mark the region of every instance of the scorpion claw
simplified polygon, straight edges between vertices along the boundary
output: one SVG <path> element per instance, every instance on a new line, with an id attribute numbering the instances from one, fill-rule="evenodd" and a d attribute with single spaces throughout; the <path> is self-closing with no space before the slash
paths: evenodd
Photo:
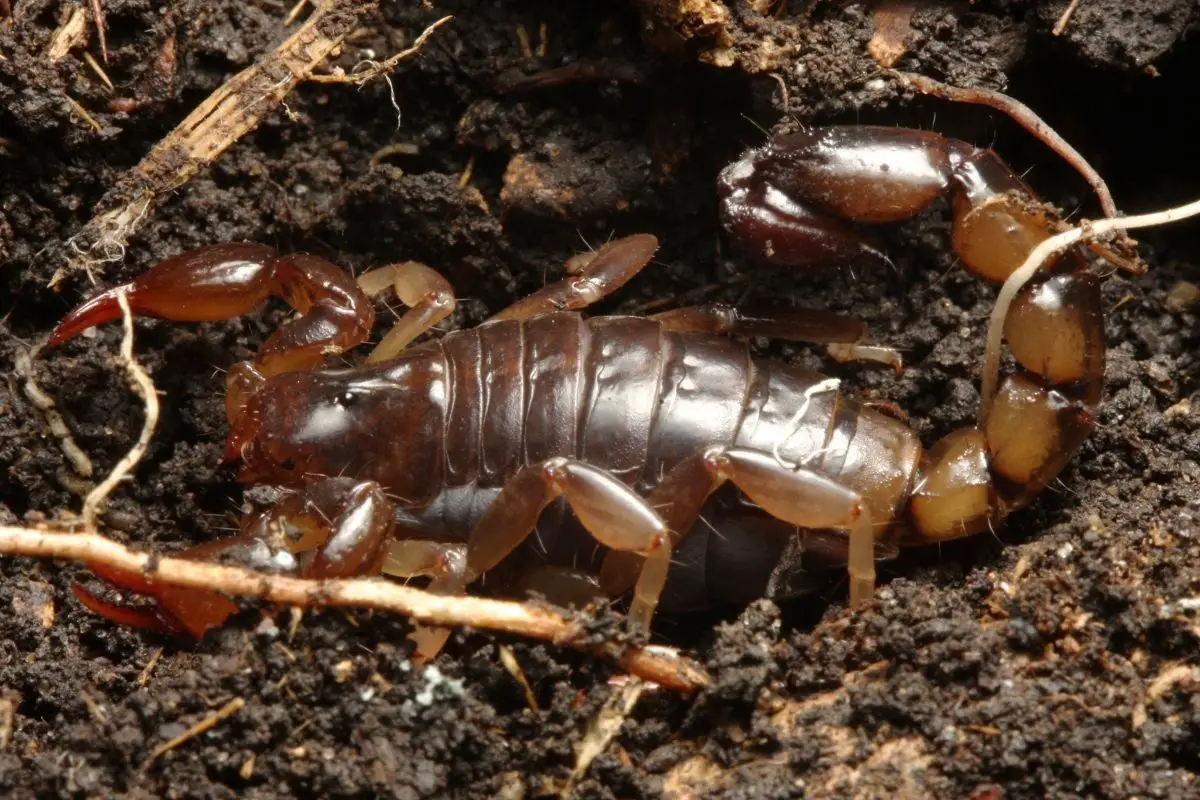
<path id="1" fill-rule="evenodd" d="M 217 592 L 163 585 L 142 576 L 93 563 L 90 568 L 95 575 L 111 587 L 145 597 L 151 603 L 144 605 L 116 603 L 103 599 L 77 583 L 72 585 L 72 592 L 81 603 L 94 612 L 112 621 L 152 632 L 199 639 L 210 629 L 222 626 L 238 609 L 232 601 Z"/>
<path id="2" fill-rule="evenodd" d="M 158 633 L 178 633 L 177 629 L 164 620 L 157 609 L 149 607 L 137 607 L 110 602 L 101 598 L 87 589 L 82 584 L 76 583 L 71 586 L 72 592 L 79 602 L 93 612 L 117 624 Z"/>
<path id="3" fill-rule="evenodd" d="M 56 326 L 49 339 L 48 346 L 55 347 L 72 339 L 89 328 L 119 319 L 121 312 L 117 297 L 119 292 L 124 290 L 128 287 L 118 287 L 103 292 L 90 299 L 72 311 Z"/>

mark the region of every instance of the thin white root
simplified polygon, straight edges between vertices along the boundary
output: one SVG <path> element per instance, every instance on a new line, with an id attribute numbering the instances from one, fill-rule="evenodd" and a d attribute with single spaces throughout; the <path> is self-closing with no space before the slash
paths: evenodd
<path id="1" fill-rule="evenodd" d="M 987 418 L 999 383 L 999 366 L 1004 326 L 1010 305 L 1018 292 L 1042 267 L 1049 258 L 1066 250 L 1078 242 L 1116 231 L 1159 226 L 1195 216 L 1200 214 L 1200 199 L 1181 206 L 1151 213 L 1127 217 L 1120 217 L 1090 222 L 1046 239 L 1031 252 L 1022 266 L 1012 273 L 1002 286 L 990 318 L 988 336 L 981 381 L 981 400 L 978 422 L 982 427 Z"/>
<path id="2" fill-rule="evenodd" d="M 350 83 L 361 87 L 374 78 L 381 77 L 388 85 L 390 101 L 396 115 L 396 131 L 400 130 L 402 122 L 401 108 L 397 100 L 395 87 L 389 74 L 400 62 L 418 53 L 435 30 L 453 20 L 453 16 L 448 15 L 431 24 L 418 36 L 413 45 L 381 62 L 366 60 L 357 64 L 350 74 L 346 74 L 339 67 L 335 72 L 327 74 L 314 73 L 307 78 L 314 83 Z"/>
<path id="3" fill-rule="evenodd" d="M 613 662 L 620 670 L 673 690 L 689 692 L 706 687 L 710 680 L 702 668 L 687 658 L 660 653 L 651 648 L 629 647 L 609 642 L 592 644 L 572 620 L 548 608 L 476 597 L 436 595 L 385 579 L 313 580 L 266 574 L 249 569 L 134 551 L 93 532 L 63 533 L 0 525 L 0 554 L 73 560 L 99 565 L 151 579 L 157 584 L 208 590 L 231 596 L 254 598 L 271 603 L 307 608 L 332 607 L 370 609 L 406 615 L 416 622 L 433 626 L 466 627 L 504 632 L 563 644 Z"/>
<path id="4" fill-rule="evenodd" d="M 381 62 L 368 60 L 359 63 L 351 74 L 337 73 L 314 73 L 308 76 L 306 80 L 319 83 L 348 83 L 360 86 L 378 77 L 385 76 L 401 62 L 419 52 L 433 33 L 439 28 L 453 20 L 453 16 L 447 15 L 429 25 L 416 39 L 411 46 Z M 392 101 L 395 104 L 394 89 Z"/>
<path id="5" fill-rule="evenodd" d="M 22 350 L 15 356 L 14 371 L 18 376 L 24 378 L 23 392 L 27 400 L 31 403 L 42 413 L 51 432 L 59 441 L 63 454 L 79 477 L 90 480 L 94 473 L 94 468 L 90 459 L 75 441 L 64 419 L 57 409 L 54 400 L 40 388 L 34 377 L 31 353 Z"/>
<path id="6" fill-rule="evenodd" d="M 134 329 L 133 318 L 125 292 L 119 292 L 116 297 L 124 318 L 124 335 L 120 350 L 120 358 L 143 401 L 145 417 L 141 434 L 133 446 L 104 480 L 99 483 L 86 497 L 82 512 L 82 520 L 86 530 L 98 531 L 97 519 L 100 508 L 114 489 L 142 459 L 151 441 L 159 416 L 160 407 L 156 389 L 150 377 L 134 357 L 133 351 Z"/>

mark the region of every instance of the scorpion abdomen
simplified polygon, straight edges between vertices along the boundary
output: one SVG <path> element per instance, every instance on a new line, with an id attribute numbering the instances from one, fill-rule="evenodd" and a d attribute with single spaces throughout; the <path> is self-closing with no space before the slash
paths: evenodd
<path id="1" fill-rule="evenodd" d="M 803 464 L 821 471 L 863 495 L 881 534 L 906 502 L 922 451 L 915 435 L 898 421 L 861 406 L 816 372 L 753 359 L 745 345 L 725 337 L 675 333 L 656 320 L 637 317 L 585 317 L 564 311 L 525 321 L 499 321 L 446 335 L 438 342 L 414 349 L 379 370 L 393 372 L 409 403 L 422 403 L 441 418 L 439 443 L 423 438 L 424 453 L 414 453 L 401 443 L 390 458 L 371 464 L 357 458 L 358 476 L 377 480 L 398 500 L 400 533 L 465 541 L 506 482 L 522 467 L 556 457 L 576 458 L 607 471 L 645 495 L 680 461 L 713 446 L 748 448 L 770 454 L 784 465 Z M 763 591 L 794 530 L 726 491 L 714 499 L 703 519 L 683 541 L 668 590 L 667 607 L 701 604 L 699 598 L 734 601 L 751 591 Z M 529 547 L 549 562 L 582 568 L 595 564 L 603 550 L 572 521 L 561 501 L 545 511 Z M 411 458 L 427 465 L 432 451 L 443 454 L 438 469 L 414 470 Z M 417 392 L 408 378 L 419 372 L 436 385 Z M 403 361 L 420 358 L 439 363 L 419 371 Z M 330 473 L 350 465 L 325 464 Z M 410 408 L 408 419 L 425 416 Z"/>

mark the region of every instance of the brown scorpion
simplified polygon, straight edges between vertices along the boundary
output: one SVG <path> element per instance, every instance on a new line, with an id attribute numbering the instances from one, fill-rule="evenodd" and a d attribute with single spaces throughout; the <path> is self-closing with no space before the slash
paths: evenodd
<path id="1" fill-rule="evenodd" d="M 117 292 L 124 292 L 134 313 L 176 320 L 217 320 L 248 312 L 270 296 L 281 296 L 299 313 L 227 375 L 228 459 L 240 463 L 239 480 L 281 487 L 279 502 L 244 518 L 239 534 L 186 551 L 191 558 L 233 557 L 244 564 L 317 578 L 379 574 L 431 577 L 431 591 L 459 593 L 478 582 L 510 596 L 536 590 L 554 601 L 629 595 L 631 627 L 645 633 L 655 610 L 796 594 L 816 566 L 846 565 L 853 605 L 871 597 L 876 559 L 891 557 L 902 547 L 947 541 L 989 529 L 1048 485 L 1089 434 L 1102 390 L 1104 351 L 1100 282 L 1077 253 L 1060 260 L 1021 292 L 1006 320 L 1005 335 L 1019 369 L 1004 380 L 984 423 L 952 432 L 926 451 L 906 425 L 839 392 L 836 381 L 800 368 L 753 358 L 737 337 L 766 336 L 829 343 L 840 357 L 891 360 L 893 352 L 859 345 L 864 326 L 840 315 L 792 309 L 752 315 L 721 305 L 686 307 L 650 317 L 583 317 L 577 312 L 623 285 L 649 262 L 658 244 L 652 235 L 634 235 L 603 246 L 577 272 L 512 305 L 480 326 L 408 346 L 449 314 L 455 305 L 450 283 L 429 267 L 409 261 L 354 278 L 319 256 L 279 254 L 257 243 L 209 246 L 169 258 L 127 285 L 101 293 L 66 316 L 50 338 L 53 346 L 120 315 Z M 779 136 L 722 170 L 718 183 L 724 225 L 733 240 L 770 265 L 804 266 L 884 258 L 853 224 L 903 220 L 947 193 L 953 206 L 952 248 L 967 270 L 990 282 L 1002 282 L 1060 223 L 994 153 L 926 131 L 851 126 Z M 101 578 L 154 599 L 150 606 L 114 604 L 76 586 L 81 601 L 108 618 L 139 626 L 198 635 L 224 622 L 237 606 L 215 592 L 175 588 L 96 566 Z M 409 309 L 360 367 L 328 368 L 324 361 L 366 341 L 376 318 L 370 296 L 390 286 Z M 430 656 L 443 646 L 445 631 L 418 630 L 418 654 Z"/>

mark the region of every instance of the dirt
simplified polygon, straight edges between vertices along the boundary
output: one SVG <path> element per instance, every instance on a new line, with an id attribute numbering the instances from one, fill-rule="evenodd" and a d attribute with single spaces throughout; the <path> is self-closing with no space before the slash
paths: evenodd
<path id="1" fill-rule="evenodd" d="M 648 230 L 664 241 L 653 267 L 599 311 L 790 293 L 808 304 L 858 314 L 876 339 L 904 349 L 905 373 L 831 365 L 808 347 L 771 346 L 769 353 L 842 376 L 861 396 L 897 403 L 926 442 L 974 420 L 981 341 L 994 292 L 953 267 L 946 204 L 880 233 L 896 271 L 765 276 L 721 240 L 712 185 L 718 169 L 775 127 L 840 122 L 916 125 L 996 148 L 1052 202 L 1086 217 L 1099 214 L 1086 185 L 1039 144 L 996 113 L 913 96 L 869 56 L 873 8 L 860 4 L 620 2 L 616 3 L 392 3 L 363 14 L 338 63 L 346 67 L 399 50 L 441 14 L 456 16 L 415 60 L 364 87 L 303 84 L 253 132 L 144 219 L 121 260 L 97 266 L 96 281 L 110 286 L 185 248 L 234 239 L 320 253 L 355 271 L 399 259 L 421 259 L 445 272 L 465 300 L 451 322 L 467 326 L 558 274 L 567 255 L 614 235 Z M 837 580 L 815 598 L 662 622 L 658 634 L 708 665 L 714 686 L 692 698 L 649 692 L 575 788 L 576 796 L 875 797 L 1199 797 L 1200 621 L 1192 598 L 1200 594 L 1200 431 L 1197 309 L 1170 306 L 1167 292 L 1181 280 L 1200 282 L 1195 223 L 1140 235 L 1149 273 L 1106 282 L 1107 389 L 1098 429 L 1054 486 L 995 535 L 908 554 L 886 567 L 877 603 L 851 616 Z M 536 797 L 560 790 L 575 764 L 574 748 L 610 692 L 611 668 L 549 645 L 462 633 L 429 670 L 408 661 L 403 619 L 362 613 L 307 613 L 290 636 L 291 616 L 249 610 L 195 646 L 118 628 L 81 608 L 69 587 L 87 573 L 72 565 L 4 558 L 0 571 L 0 787 L 8 796 L 273 796 Z M 15 0 L 15 21 L 0 19 L 0 351 L 9 367 L 0 389 L 0 517 L 32 523 L 78 510 L 87 488 L 13 370 L 19 356 L 92 288 L 82 272 L 48 289 L 76 234 L 126 172 L 205 96 L 286 38 L 287 3 L 104 1 L 111 95 L 76 51 L 53 63 L 44 52 L 66 4 Z M 1191 128 L 1180 113 L 1196 104 L 1196 16 L 1192 3 L 1080 1 L 1061 37 L 1049 33 L 1065 2 L 916 3 L 901 68 L 961 84 L 1001 88 L 1036 109 L 1101 170 L 1123 211 L 1144 211 L 1195 197 L 1200 181 Z M 199 325 L 139 322 L 135 350 L 162 392 L 164 412 L 149 453 L 103 517 L 114 539 L 167 552 L 233 527 L 243 490 L 219 463 L 225 429 L 219 371 L 251 353 L 282 317 L 278 305 L 236 321 Z M 138 437 L 142 407 L 114 365 L 119 325 L 36 359 L 35 374 L 102 475 Z M 245 704 L 206 732 L 162 753 L 157 749 L 236 698 Z M 498 654 L 511 647 L 538 704 L 533 709 Z"/>

